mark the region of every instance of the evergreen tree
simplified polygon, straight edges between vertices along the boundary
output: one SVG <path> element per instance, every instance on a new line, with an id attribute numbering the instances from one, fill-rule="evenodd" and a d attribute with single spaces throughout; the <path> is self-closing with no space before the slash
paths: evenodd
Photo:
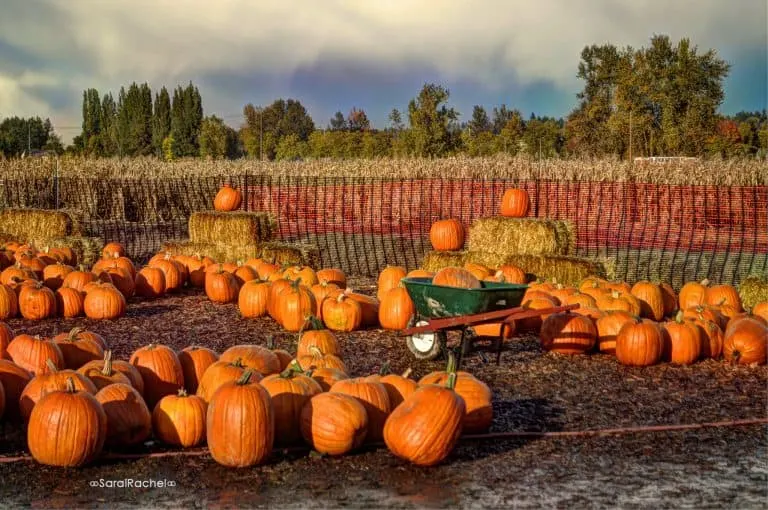
<path id="1" fill-rule="evenodd" d="M 155 98 L 152 122 L 152 143 L 154 151 L 157 156 L 161 156 L 163 152 L 163 141 L 169 134 L 171 130 L 171 105 L 169 93 L 164 85 Z"/>
<path id="2" fill-rule="evenodd" d="M 107 93 L 103 97 L 101 104 L 101 122 L 102 130 L 100 138 L 101 151 L 104 156 L 113 156 L 118 154 L 117 125 L 117 106 L 111 93 Z"/>
<path id="3" fill-rule="evenodd" d="M 329 130 L 334 131 L 343 131 L 347 129 L 347 123 L 345 118 L 342 112 L 337 111 L 331 119 L 330 118 Z"/>

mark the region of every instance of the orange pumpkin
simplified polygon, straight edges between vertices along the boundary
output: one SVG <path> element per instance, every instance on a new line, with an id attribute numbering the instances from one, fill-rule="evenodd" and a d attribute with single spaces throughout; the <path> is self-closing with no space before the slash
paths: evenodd
<path id="1" fill-rule="evenodd" d="M 224 361 L 220 360 L 215 362 L 209 366 L 200 378 L 196 394 L 206 402 L 209 402 L 213 395 L 224 383 L 238 380 L 245 372 L 245 367 L 240 359 L 236 359 L 233 361 Z M 261 379 L 260 373 L 254 371 L 252 375 L 252 380 L 257 381 Z"/>
<path id="2" fill-rule="evenodd" d="M 384 294 L 390 290 L 399 286 L 402 279 L 405 278 L 407 273 L 404 267 L 397 266 L 389 266 L 380 272 L 377 282 L 377 297 L 380 301 Z"/>
<path id="3" fill-rule="evenodd" d="M 442 286 L 455 287 L 469 289 L 477 289 L 482 287 L 481 282 L 471 273 L 465 269 L 457 267 L 447 267 L 438 271 L 432 279 L 432 284 Z"/>
<path id="4" fill-rule="evenodd" d="M 502 198 L 500 206 L 500 214 L 505 217 L 523 218 L 527 215 L 529 208 L 529 198 L 528 194 L 525 190 L 517 188 L 512 188 L 506 190 Z"/>
<path id="5" fill-rule="evenodd" d="M 35 375 L 45 374 L 50 371 L 50 365 L 48 361 L 52 362 L 55 369 L 61 370 L 65 368 L 64 356 L 56 343 L 49 339 L 39 336 L 33 336 L 25 334 L 19 334 L 9 344 L 7 348 L 7 353 L 15 364 Z"/>
<path id="6" fill-rule="evenodd" d="M 158 298 L 163 296 L 165 292 L 165 275 L 163 271 L 156 267 L 146 266 L 139 270 L 136 276 L 135 285 L 135 295 L 146 298 Z"/>
<path id="7" fill-rule="evenodd" d="M 415 313 L 415 306 L 405 287 L 399 286 L 388 290 L 382 297 L 379 309 L 379 323 L 383 329 L 396 330 L 401 330 L 406 328 Z"/>
<path id="8" fill-rule="evenodd" d="M 705 293 L 704 303 L 713 306 L 728 306 L 734 308 L 736 313 L 738 313 L 743 311 L 741 300 L 737 290 L 733 286 L 727 285 L 717 285 L 708 288 Z"/>
<path id="9" fill-rule="evenodd" d="M 219 357 L 217 353 L 207 347 L 197 346 L 189 346 L 178 352 L 178 358 L 181 365 L 184 378 L 184 383 L 186 391 L 193 395 L 196 392 L 200 381 L 208 367 L 217 361 Z"/>
<path id="10" fill-rule="evenodd" d="M 300 416 L 300 429 L 303 438 L 313 449 L 321 453 L 333 456 L 343 455 L 361 446 L 366 438 L 368 426 L 368 417 L 365 407 L 354 397 L 346 394 L 335 392 L 323 392 L 312 397 L 304 404 Z"/>
<path id="11" fill-rule="evenodd" d="M 319 283 L 333 284 L 342 289 L 346 287 L 346 276 L 342 270 L 334 268 L 325 268 L 316 272 Z"/>
<path id="12" fill-rule="evenodd" d="M 224 351 L 219 358 L 220 361 L 227 362 L 233 362 L 239 359 L 245 367 L 256 371 L 263 376 L 279 373 L 280 369 L 280 363 L 278 358 L 272 351 L 265 347 L 258 345 L 242 344 L 233 346 Z"/>
<path id="13" fill-rule="evenodd" d="M 206 295 L 212 302 L 222 304 L 231 303 L 237 301 L 239 292 L 239 287 L 237 281 L 232 273 L 220 269 L 206 273 L 205 290 Z"/>
<path id="14" fill-rule="evenodd" d="M 275 420 L 275 443 L 279 445 L 294 445 L 302 439 L 300 425 L 302 408 L 311 397 L 322 392 L 320 385 L 312 378 L 304 374 L 298 369 L 289 368 L 279 374 L 273 374 L 263 379 L 260 384 L 266 389 L 271 398 L 274 410 Z"/>
<path id="15" fill-rule="evenodd" d="M 752 313 L 757 316 L 763 317 L 768 322 L 768 301 L 764 301 L 756 304 L 752 309 Z"/>
<path id="16" fill-rule="evenodd" d="M 587 317 L 567 312 L 551 314 L 543 321 L 540 335 L 542 348 L 547 351 L 565 354 L 585 354 L 594 348 L 597 338 L 597 330 L 592 320 Z"/>
<path id="17" fill-rule="evenodd" d="M 701 282 L 687 282 L 681 289 L 678 298 L 679 304 L 679 308 L 683 310 L 703 305 L 705 304 L 705 296 L 709 283 L 706 279 Z"/>
<path id="18" fill-rule="evenodd" d="M 663 348 L 662 359 L 671 363 L 681 365 L 688 365 L 694 363 L 701 355 L 701 345 L 702 341 L 698 327 L 693 322 L 683 320 L 683 313 L 679 312 L 674 320 L 665 322 L 662 326 L 662 337 L 664 344 Z"/>
<path id="19" fill-rule="evenodd" d="M 621 329 L 625 324 L 634 320 L 634 316 L 625 311 L 615 310 L 607 313 L 596 321 L 597 336 L 598 348 L 601 353 L 608 354 L 615 354 L 617 337 Z"/>
<path id="20" fill-rule="evenodd" d="M 104 353 L 104 349 L 102 343 L 98 341 L 83 328 L 76 327 L 68 332 L 57 335 L 53 339 L 61 351 L 64 358 L 66 368 L 77 369 L 90 361 L 103 359 Z"/>
<path id="21" fill-rule="evenodd" d="M 115 287 L 111 284 L 104 283 L 102 284 L 96 284 L 94 288 L 86 294 L 84 301 L 84 311 L 86 316 L 91 319 L 106 320 L 113 320 L 125 315 L 127 304 L 124 295 Z"/>
<path id="22" fill-rule="evenodd" d="M 662 357 L 664 343 L 661 330 L 658 324 L 649 320 L 636 319 L 622 326 L 617 337 L 615 353 L 619 363 L 626 365 L 641 366 L 655 365 Z"/>
<path id="23" fill-rule="evenodd" d="M 78 467 L 88 463 L 95 459 L 101 451 L 106 438 L 107 428 L 107 420 L 105 412 L 94 396 L 89 393 L 76 390 L 74 384 L 70 381 L 65 391 L 55 391 L 44 395 L 32 410 L 27 431 L 27 441 L 29 450 L 33 458 L 41 464 L 66 467 Z"/>
<path id="24" fill-rule="evenodd" d="M 456 219 L 447 219 L 434 222 L 430 229 L 429 236 L 432 247 L 437 251 L 455 251 L 459 250 L 463 247 L 465 238 L 464 228 L 461 222 Z"/>
<path id="25" fill-rule="evenodd" d="M 755 364 L 761 365 L 766 363 L 766 356 L 768 349 L 768 328 L 757 320 L 749 318 L 745 318 L 733 324 L 726 329 L 723 347 L 723 354 L 725 359 L 735 364 L 742 364 L 744 365 Z"/>
<path id="26" fill-rule="evenodd" d="M 44 286 L 41 282 L 36 282 L 35 284 L 23 287 L 20 292 L 18 301 L 19 305 L 19 310 L 23 318 L 30 320 L 37 320 L 44 319 L 56 316 L 56 298 L 52 290 Z"/>
<path id="27" fill-rule="evenodd" d="M 266 316 L 269 300 L 270 283 L 264 281 L 253 279 L 243 284 L 238 294 L 238 308 L 242 317 L 249 318 L 254 318 Z"/>
<path id="28" fill-rule="evenodd" d="M 242 200 L 242 193 L 228 184 L 224 184 L 217 193 L 214 199 L 214 210 L 218 211 L 227 212 L 236 210 L 240 207 Z"/>
<path id="29" fill-rule="evenodd" d="M 335 383 L 331 388 L 330 393 L 340 393 L 349 395 L 357 399 L 364 407 L 368 416 L 368 424 L 366 438 L 366 442 L 371 442 L 380 441 L 383 437 L 383 433 L 384 425 L 391 410 L 391 406 L 388 393 L 385 387 L 379 382 L 371 381 L 364 378 L 354 378 L 352 379 L 344 379 Z"/>
<path id="30" fill-rule="evenodd" d="M 12 289 L 6 285 L 0 283 L 0 320 L 5 320 L 16 317 L 18 314 L 18 297 Z"/>
<path id="31" fill-rule="evenodd" d="M 632 288 L 631 294 L 639 300 L 641 309 L 641 316 L 652 320 L 659 321 L 664 317 L 664 298 L 661 290 L 659 286 L 647 281 L 642 281 L 636 283 Z"/>
<path id="32" fill-rule="evenodd" d="M 171 348 L 161 344 L 150 344 L 136 350 L 130 358 L 130 363 L 138 369 L 144 383 L 144 396 L 149 407 L 153 408 L 162 397 L 172 394 L 176 394 L 184 385 L 183 371 L 177 355 Z"/>
<path id="33" fill-rule="evenodd" d="M 446 371 L 438 371 L 427 374 L 418 381 L 420 386 L 436 385 L 443 386 L 447 384 L 452 374 L 455 374 L 456 379 L 454 387 L 454 391 L 462 398 L 465 404 L 465 415 L 463 421 L 463 432 L 468 434 L 486 432 L 493 420 L 492 395 L 489 387 L 484 383 L 467 372 L 461 371 L 455 372 L 455 361 L 453 356 L 449 356 L 448 367 Z"/>
<path id="34" fill-rule="evenodd" d="M 118 447 L 128 447 L 143 443 L 150 435 L 152 431 L 150 411 L 140 393 L 132 385 L 121 383 L 106 385 L 96 393 L 95 398 L 102 406 L 107 418 L 107 425 L 106 444 Z"/>
<path id="35" fill-rule="evenodd" d="M 275 416 L 271 398 L 266 389 L 259 384 L 250 382 L 252 372 L 247 370 L 239 380 L 223 384 L 210 399 L 206 416 L 206 434 L 209 452 L 214 460 L 220 464 L 230 467 L 244 467 L 260 464 L 266 461 L 272 452 L 275 434 Z"/>
<path id="36" fill-rule="evenodd" d="M 156 405 L 152 413 L 152 428 L 156 437 L 164 443 L 184 448 L 196 446 L 204 441 L 206 436 L 206 414 L 208 406 L 205 400 L 195 395 L 189 395 L 182 388 L 177 395 L 167 395 Z"/>

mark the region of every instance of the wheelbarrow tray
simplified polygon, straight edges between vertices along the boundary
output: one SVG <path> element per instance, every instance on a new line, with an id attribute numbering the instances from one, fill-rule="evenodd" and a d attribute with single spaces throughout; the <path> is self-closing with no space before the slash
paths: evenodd
<path id="1" fill-rule="evenodd" d="M 468 289 L 434 285 L 431 278 L 425 277 L 405 278 L 402 281 L 415 306 L 418 316 L 425 318 L 440 318 L 462 316 L 513 308 L 519 306 L 528 285 L 488 282 L 481 282 L 484 287 L 477 289 Z"/>

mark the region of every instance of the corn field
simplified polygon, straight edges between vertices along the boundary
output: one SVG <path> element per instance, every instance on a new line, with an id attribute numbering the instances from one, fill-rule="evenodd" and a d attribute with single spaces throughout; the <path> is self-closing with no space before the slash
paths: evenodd
<path id="1" fill-rule="evenodd" d="M 663 163 L 618 161 L 614 159 L 576 160 L 547 159 L 539 161 L 525 157 L 496 156 L 483 158 L 457 157 L 434 159 L 399 159 L 317 160 L 264 162 L 252 159 L 224 160 L 187 159 L 167 162 L 154 158 L 111 158 L 91 159 L 78 157 L 10 159 L 0 159 L 0 178 L 30 177 L 49 178 L 53 176 L 87 178 L 163 179 L 176 178 L 251 175 L 288 176 L 406 178 L 410 179 L 442 177 L 461 178 L 492 178 L 528 180 L 619 182 L 628 181 L 658 184 L 680 184 L 741 186 L 768 185 L 768 162 L 761 160 L 681 160 Z"/>

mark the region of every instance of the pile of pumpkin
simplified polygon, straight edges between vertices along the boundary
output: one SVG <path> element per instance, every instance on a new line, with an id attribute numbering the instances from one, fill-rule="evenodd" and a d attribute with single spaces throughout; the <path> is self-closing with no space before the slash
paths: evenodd
<path id="1" fill-rule="evenodd" d="M 158 293 L 154 297 L 163 296 L 162 271 L 152 271 L 153 266 L 161 264 L 166 274 L 179 273 L 176 282 L 188 282 L 191 287 L 204 289 L 206 296 L 213 302 L 221 304 L 236 303 L 243 318 L 273 317 L 286 331 L 297 332 L 307 325 L 308 316 L 316 317 L 330 330 L 347 332 L 370 327 L 378 327 L 395 330 L 404 329 L 414 312 L 413 303 L 400 281 L 403 277 L 432 276 L 427 272 L 416 270 L 409 273 L 402 267 L 387 267 L 379 275 L 376 296 L 369 296 L 347 287 L 347 278 L 342 270 L 335 268 L 325 268 L 316 271 L 307 266 L 281 266 L 256 258 L 240 263 L 227 262 L 219 263 L 208 257 L 176 255 L 160 252 L 153 257 L 145 270 L 148 281 L 158 281 Z M 148 278 L 151 270 L 155 277 Z M 178 266 L 175 270 L 170 265 Z"/>
<path id="2" fill-rule="evenodd" d="M 39 463 L 58 466 L 81 466 L 97 458 L 104 446 L 120 449 L 140 445 L 152 436 L 164 444 L 186 448 L 206 443 L 214 460 L 226 466 L 240 467 L 263 463 L 274 448 L 307 445 L 326 455 L 342 455 L 367 443 L 384 441 L 393 454 L 422 466 L 441 462 L 450 452 L 460 434 L 487 431 L 493 419 L 490 388 L 467 372 L 456 372 L 452 356 L 447 370 L 430 373 L 417 382 L 404 375 L 382 374 L 349 378 L 334 334 L 326 329 L 304 330 L 299 336 L 295 359 L 286 351 L 255 345 L 235 345 L 221 354 L 204 347 L 189 347 L 177 352 L 159 343 L 136 349 L 128 362 L 113 359 L 104 339 L 99 335 L 79 328 L 51 339 L 22 335 L 14 336 L 8 325 L 0 324 L 0 414 L 6 421 L 27 423 L 28 450 Z"/>
<path id="3" fill-rule="evenodd" d="M 765 364 L 768 347 L 768 302 L 758 303 L 750 313 L 744 312 L 738 291 L 730 285 L 711 285 L 706 281 L 685 283 L 678 295 L 670 285 L 641 281 L 631 286 L 625 282 L 586 278 L 578 288 L 549 282 L 533 282 L 528 287 L 520 305 L 526 309 L 543 310 L 562 305 L 578 305 L 578 308 L 564 312 L 528 318 L 512 323 L 485 325 L 494 328 L 491 334 L 511 337 L 516 330 L 539 334 L 544 350 L 566 354 L 584 354 L 596 349 L 602 353 L 615 355 L 621 364 L 647 366 L 663 361 L 684 365 L 693 363 L 702 358 L 718 359 L 722 356 L 728 361 L 741 364 Z M 476 264 L 463 268 L 444 268 L 433 277 L 433 284 L 479 289 L 482 280 L 505 278 L 505 273 L 509 273 L 509 281 L 518 278 L 514 268 L 504 268 L 496 272 Z"/>

